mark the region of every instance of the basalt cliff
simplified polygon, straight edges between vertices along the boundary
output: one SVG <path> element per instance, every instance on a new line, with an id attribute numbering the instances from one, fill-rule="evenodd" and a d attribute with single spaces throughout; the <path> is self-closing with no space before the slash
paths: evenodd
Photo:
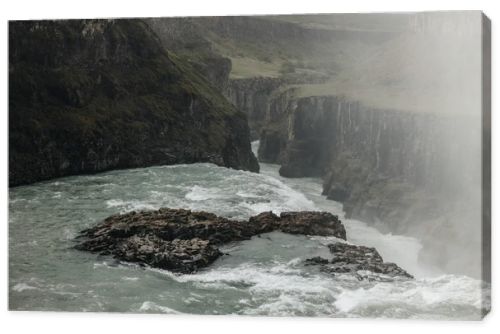
<path id="1" fill-rule="evenodd" d="M 284 92 L 271 102 L 267 124 L 262 128 L 258 155 L 261 161 L 280 164 L 280 175 L 287 177 L 323 177 L 323 196 L 342 203 L 347 217 L 372 223 L 384 231 L 417 236 L 423 241 L 422 260 L 441 268 L 461 272 L 461 262 L 468 261 L 468 268 L 478 268 L 480 264 L 476 260 L 481 238 L 480 231 L 466 222 L 481 220 L 477 213 L 480 183 L 476 162 L 468 160 L 480 154 L 479 141 L 458 139 L 461 129 L 474 126 L 475 120 L 467 116 L 455 116 L 397 110 L 370 108 L 358 102 L 336 96 L 295 97 L 292 92 Z M 456 260 L 455 255 L 465 249 L 469 255 Z M 451 236 L 452 240 L 446 244 L 438 241 Z"/>
<path id="2" fill-rule="evenodd" d="M 476 32 L 481 20 L 480 15 L 467 17 L 458 13 L 443 21 L 439 14 L 401 16 L 395 21 L 364 23 L 345 16 L 351 24 L 344 26 L 343 19 L 289 17 L 207 18 L 185 19 L 182 24 L 189 25 L 192 36 L 180 43 L 184 52 L 200 49 L 191 37 L 205 31 L 203 41 L 211 52 L 231 61 L 231 69 L 225 80 L 219 74 L 218 87 L 237 108 L 247 114 L 252 140 L 260 140 L 258 155 L 260 162 L 281 164 L 280 175 L 287 177 L 321 177 L 324 183 L 323 194 L 328 198 L 342 203 L 347 218 L 358 219 L 369 223 L 386 232 L 415 236 L 422 242 L 421 260 L 446 272 L 457 272 L 481 277 L 482 244 L 489 243 L 481 234 L 481 123 L 478 87 L 480 68 L 479 52 L 468 57 L 454 57 L 464 50 L 478 49 Z M 457 24 L 466 28 L 461 36 L 448 28 Z"/>
<path id="3" fill-rule="evenodd" d="M 143 20 L 117 20 L 15 21 L 9 23 L 9 185 L 14 186 L 62 176 L 103 171 L 113 169 L 196 162 L 211 162 L 221 166 L 258 172 L 258 163 L 251 150 L 246 116 L 229 103 L 216 88 L 185 59 L 167 50 L 153 30 Z"/>

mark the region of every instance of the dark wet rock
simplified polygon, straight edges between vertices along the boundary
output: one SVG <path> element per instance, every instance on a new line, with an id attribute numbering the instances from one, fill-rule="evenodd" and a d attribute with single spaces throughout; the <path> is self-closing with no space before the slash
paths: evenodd
<path id="1" fill-rule="evenodd" d="M 338 218 L 330 213 L 326 212 L 310 212 L 307 211 L 303 212 L 283 212 L 280 216 L 280 230 L 286 233 L 295 234 L 317 235 L 322 236 L 334 236 L 341 239 L 346 240 L 346 231 Z"/>
<path id="2" fill-rule="evenodd" d="M 348 199 L 350 194 L 348 189 L 347 189 L 341 185 L 337 184 L 331 185 L 327 191 L 326 189 L 326 194 L 328 199 L 340 202 L 344 202 Z"/>
<path id="3" fill-rule="evenodd" d="M 195 212 L 188 210 L 163 208 L 155 211 L 145 211 L 114 215 L 107 218 L 95 227 L 82 231 L 78 239 L 85 239 L 76 245 L 76 249 L 94 252 L 105 255 L 111 255 L 120 260 L 138 263 L 182 273 L 190 273 L 209 265 L 222 255 L 217 246 L 225 243 L 250 239 L 253 236 L 274 231 L 281 231 L 286 233 L 297 234 L 332 236 L 345 240 L 346 234 L 344 227 L 337 216 L 324 212 L 285 212 L 278 216 L 270 212 L 264 212 L 245 221 L 230 220 L 207 212 Z"/>
<path id="4" fill-rule="evenodd" d="M 76 245 L 76 249 L 107 255 L 111 255 L 120 260 L 182 273 L 192 273 L 211 264 L 223 254 L 218 248 L 219 245 L 231 242 L 246 240 L 264 233 L 276 231 L 293 234 L 333 236 L 346 241 L 346 231 L 338 217 L 326 212 L 283 212 L 279 216 L 271 212 L 264 212 L 251 218 L 247 221 L 230 220 L 207 212 L 197 212 L 188 210 L 163 208 L 155 211 L 142 211 L 110 216 L 96 226 L 81 232 L 79 237 L 80 243 Z M 332 259 L 317 257 L 306 260 L 306 265 L 319 265 L 321 270 L 330 274 L 349 273 L 364 279 L 362 271 L 394 277 L 413 278 L 408 273 L 393 263 L 385 263 L 375 248 L 356 246 L 338 242 L 327 246 L 333 255 Z"/>
<path id="5" fill-rule="evenodd" d="M 314 265 L 319 264 L 321 265 L 328 264 L 329 260 L 319 256 L 315 256 L 317 257 L 310 258 L 305 260 L 306 265 Z"/>
<path id="6" fill-rule="evenodd" d="M 320 265 L 321 271 L 331 274 L 343 274 L 347 273 L 356 275 L 360 279 L 379 279 L 384 277 L 377 277 L 372 274 L 381 274 L 390 278 L 414 278 L 408 273 L 397 265 L 393 263 L 384 262 L 382 258 L 376 249 L 372 247 L 359 246 L 338 242 L 333 244 L 329 244 L 328 247 L 333 256 L 331 260 L 319 257 L 316 257 L 306 260 L 306 265 Z"/>
<path id="7" fill-rule="evenodd" d="M 257 172 L 260 167 L 251 150 L 249 131 L 246 115 L 236 109 L 214 85 L 218 78 L 211 81 L 199 73 L 205 73 L 181 55 L 169 51 L 145 22 L 139 19 L 99 20 L 10 21 L 9 29 L 9 186 L 15 186 L 68 175 L 88 174 L 117 169 L 202 162 L 208 162 L 221 166 Z M 221 68 L 206 77 L 219 77 L 230 71 L 228 60 L 213 59 L 206 68 Z"/>
<path id="8" fill-rule="evenodd" d="M 179 239 L 175 239 L 171 241 L 166 241 L 156 236 L 152 235 L 140 236 L 134 235 L 120 243 L 115 253 L 117 257 L 125 261 L 146 264 L 152 267 L 157 267 L 183 273 L 190 273 L 197 270 L 197 268 L 206 266 L 210 264 L 222 255 L 220 251 L 208 241 L 196 238 L 185 240 Z"/>

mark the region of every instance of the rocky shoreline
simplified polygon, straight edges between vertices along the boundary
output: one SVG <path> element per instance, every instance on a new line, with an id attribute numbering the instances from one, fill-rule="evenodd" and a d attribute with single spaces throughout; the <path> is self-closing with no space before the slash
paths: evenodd
<path id="1" fill-rule="evenodd" d="M 121 261 L 131 262 L 185 274 L 193 273 L 209 265 L 224 254 L 219 250 L 218 246 L 231 242 L 246 240 L 264 233 L 275 231 L 292 234 L 331 236 L 346 241 L 346 231 L 338 217 L 327 212 L 304 211 L 300 212 L 283 212 L 279 216 L 271 212 L 264 212 L 245 221 L 230 220 L 211 213 L 177 209 L 163 208 L 155 211 L 132 212 L 110 216 L 96 226 L 81 232 L 77 239 L 76 249 L 112 256 Z M 306 260 L 304 265 L 320 265 L 320 270 L 334 275 L 338 273 L 349 273 L 361 278 L 368 277 L 360 275 L 358 271 L 369 271 L 394 277 L 411 278 L 413 277 L 394 263 L 384 263 L 381 257 L 374 248 L 338 243 L 327 245 L 334 258 L 330 260 L 318 257 Z"/>

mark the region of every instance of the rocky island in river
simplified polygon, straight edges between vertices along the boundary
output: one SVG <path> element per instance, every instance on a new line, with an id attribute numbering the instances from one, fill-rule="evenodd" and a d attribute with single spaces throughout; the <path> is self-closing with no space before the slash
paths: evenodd
<path id="1" fill-rule="evenodd" d="M 338 217 L 326 212 L 283 212 L 278 216 L 269 211 L 250 217 L 248 221 L 239 221 L 223 218 L 207 212 L 193 212 L 189 210 L 163 208 L 156 211 L 142 211 L 110 216 L 95 227 L 82 231 L 79 237 L 85 239 L 76 246 L 77 249 L 113 256 L 117 259 L 181 273 L 191 273 L 208 266 L 223 254 L 216 246 L 226 243 L 245 240 L 278 230 L 285 233 L 309 235 L 330 236 L 346 240 L 346 231 Z M 393 277 L 414 278 L 394 263 L 385 263 L 374 248 L 359 247 L 338 242 L 327 246 L 333 255 L 333 259 L 316 258 L 306 259 L 307 265 L 320 264 L 323 270 L 332 273 L 351 273 L 359 276 L 359 271 L 368 271 Z"/>

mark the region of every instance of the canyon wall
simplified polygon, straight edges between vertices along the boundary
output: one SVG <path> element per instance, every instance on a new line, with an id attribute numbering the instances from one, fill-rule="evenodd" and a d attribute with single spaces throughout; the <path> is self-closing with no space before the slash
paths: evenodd
<path id="1" fill-rule="evenodd" d="M 156 19 L 152 26 L 163 39 L 164 45 L 186 55 L 190 62 L 240 110 L 247 114 L 252 140 L 260 139 L 259 161 L 281 164 L 280 175 L 288 177 L 322 177 L 324 181 L 324 196 L 343 203 L 346 216 L 368 222 L 387 232 L 417 236 L 424 244 L 422 259 L 449 272 L 465 272 L 476 276 L 481 262 L 480 232 L 480 130 L 478 113 L 479 71 L 480 12 L 432 13 L 393 15 L 384 14 L 245 17 L 219 17 L 172 19 Z M 218 57 L 230 61 L 231 66 L 221 66 L 210 60 Z"/>
<path id="2" fill-rule="evenodd" d="M 271 106 L 274 93 L 284 82 L 284 79 L 276 78 L 256 77 L 258 78 L 238 79 L 234 79 L 228 80 L 227 89 L 225 94 L 229 100 L 235 105 L 237 109 L 243 112 L 247 115 L 250 129 L 250 135 L 252 140 L 259 139 L 261 130 L 267 121 L 267 115 Z"/>
<path id="3" fill-rule="evenodd" d="M 441 114 L 367 108 L 361 103 L 336 96 L 297 97 L 290 91 L 281 94 L 277 100 L 272 101 L 267 120 L 268 124 L 262 129 L 259 150 L 259 160 L 281 164 L 280 174 L 287 177 L 322 177 L 324 181 L 323 194 L 330 199 L 343 203 L 346 217 L 368 222 L 385 231 L 416 236 L 423 240 L 422 261 L 455 272 L 474 272 L 476 277 L 480 268 L 480 230 L 479 221 L 480 178 L 479 167 L 480 155 L 479 126 L 478 119 L 467 115 L 455 116 Z M 450 242 L 442 243 L 443 237 Z"/>
<path id="4" fill-rule="evenodd" d="M 67 175 L 98 172 L 111 169 L 182 163 L 211 162 L 221 166 L 258 171 L 258 163 L 251 150 L 246 116 L 234 108 L 189 62 L 165 49 L 155 33 L 142 20 L 70 20 L 66 21 L 14 21 L 9 23 L 9 185 L 14 186 Z"/>

